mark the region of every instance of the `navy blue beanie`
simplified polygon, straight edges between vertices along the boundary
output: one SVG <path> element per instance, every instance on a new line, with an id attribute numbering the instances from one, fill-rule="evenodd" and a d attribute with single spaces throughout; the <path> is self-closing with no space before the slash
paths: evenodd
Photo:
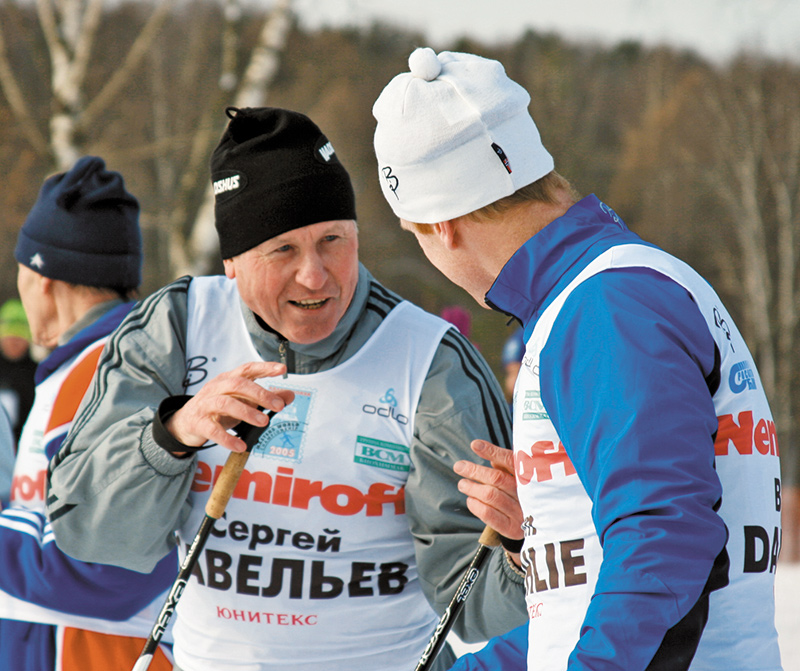
<path id="1" fill-rule="evenodd" d="M 19 233 L 15 253 L 15 260 L 46 277 L 80 285 L 113 289 L 125 293 L 141 285 L 142 243 L 139 222 L 139 202 L 125 188 L 123 178 L 119 173 L 107 170 L 102 158 L 90 156 L 80 158 L 69 171 L 53 175 L 45 180 L 38 197 Z"/>
<path id="2" fill-rule="evenodd" d="M 287 231 L 326 221 L 356 219 L 355 198 L 349 175 L 339 160 L 329 140 L 309 118 L 301 113 L 279 108 L 227 108 L 226 113 L 231 120 L 211 158 L 211 175 L 215 198 L 215 223 L 218 233 L 222 258 L 229 259 Z"/>

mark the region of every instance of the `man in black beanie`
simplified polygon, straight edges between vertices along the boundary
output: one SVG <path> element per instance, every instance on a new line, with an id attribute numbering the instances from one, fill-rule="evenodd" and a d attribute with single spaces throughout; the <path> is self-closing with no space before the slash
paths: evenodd
<path id="1" fill-rule="evenodd" d="M 179 279 L 144 301 L 109 342 L 88 402 L 55 460 L 50 476 L 49 509 L 58 542 L 78 557 L 148 572 L 177 543 L 182 549 L 194 536 L 211 488 L 229 452 L 246 447 L 229 429 L 242 421 L 265 428 L 234 493 L 179 602 L 174 627 L 176 665 L 181 669 L 413 669 L 474 553 L 483 526 L 468 512 L 451 465 L 469 457 L 472 438 L 509 445 L 508 410 L 498 383 L 477 350 L 450 324 L 413 306 L 378 283 L 359 262 L 355 202 L 350 179 L 327 138 L 307 116 L 280 108 L 228 109 L 230 122 L 211 160 L 217 227 L 226 276 Z M 481 640 L 525 622 L 522 576 L 498 547 L 455 627 L 464 640 Z M 449 650 L 439 656 L 437 668 L 446 668 L 454 657 Z M 278 411 L 269 423 L 258 407 Z"/>
<path id="2" fill-rule="evenodd" d="M 109 334 L 117 327 L 134 305 L 131 299 L 141 281 L 142 252 L 138 201 L 126 190 L 121 174 L 106 169 L 103 159 L 91 156 L 80 158 L 70 170 L 48 177 L 18 236 L 15 256 L 18 263 L 18 289 L 35 343 L 51 351 L 36 369 L 34 402 L 20 437 L 11 490 L 11 506 L 0 514 L 0 622 L 0 671 L 129 670 L 133 666 L 152 617 L 173 577 L 177 566 L 174 554 L 165 558 L 150 572 L 144 574 L 116 567 L 85 563 L 68 557 L 55 544 L 45 517 L 45 483 L 48 463 L 66 436 Z M 172 669 L 168 657 L 161 650 L 153 668 Z"/>

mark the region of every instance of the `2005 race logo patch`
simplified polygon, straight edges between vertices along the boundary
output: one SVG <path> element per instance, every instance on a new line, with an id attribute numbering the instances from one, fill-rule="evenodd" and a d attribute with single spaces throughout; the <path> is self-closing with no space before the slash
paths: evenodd
<path id="1" fill-rule="evenodd" d="M 253 448 L 253 455 L 297 463 L 302 462 L 302 449 L 305 437 L 305 429 L 313 399 L 313 391 L 293 389 L 295 396 L 294 401 L 273 417 L 270 423 Z M 273 389 L 278 387 L 269 387 Z"/>

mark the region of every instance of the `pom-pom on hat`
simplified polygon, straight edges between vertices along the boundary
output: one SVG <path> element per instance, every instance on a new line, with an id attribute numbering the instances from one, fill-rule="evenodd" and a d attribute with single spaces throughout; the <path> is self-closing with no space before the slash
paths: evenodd
<path id="1" fill-rule="evenodd" d="M 500 62 L 469 54 L 444 51 L 437 55 L 431 48 L 418 48 L 409 57 L 409 72 L 395 76 L 384 89 L 373 106 L 373 114 L 377 121 L 374 142 L 383 194 L 397 217 L 416 223 L 435 223 L 470 213 L 502 198 L 548 174 L 554 167 L 553 159 L 542 144 L 538 130 L 528 111 L 530 96 L 523 88 L 509 78 Z"/>
<path id="2" fill-rule="evenodd" d="M 38 197 L 18 235 L 15 257 L 18 262 L 46 277 L 80 285 L 113 289 L 125 293 L 141 285 L 142 243 L 139 222 L 139 204 L 136 198 L 125 189 L 123 178 L 119 173 L 107 170 L 102 158 L 87 155 L 79 159 L 69 171 L 56 174 L 46 179 L 42 186 Z"/>
<path id="3" fill-rule="evenodd" d="M 305 115 L 284 109 L 272 108 L 227 108 L 226 113 L 231 120 L 211 158 L 211 176 L 215 198 L 215 223 L 218 233 L 222 258 L 227 259 L 242 253 L 284 232 L 320 222 L 338 220 L 356 220 L 354 193 L 348 173 L 338 159 L 330 142 L 317 126 Z"/>

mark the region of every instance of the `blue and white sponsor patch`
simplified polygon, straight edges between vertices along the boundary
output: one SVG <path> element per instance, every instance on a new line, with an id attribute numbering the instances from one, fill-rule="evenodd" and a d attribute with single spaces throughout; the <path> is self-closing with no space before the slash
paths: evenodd
<path id="1" fill-rule="evenodd" d="M 754 371 L 747 361 L 743 361 L 732 365 L 729 377 L 729 387 L 733 393 L 740 393 L 746 389 L 753 390 L 757 388 Z"/>
<path id="2" fill-rule="evenodd" d="M 547 420 L 549 417 L 541 400 L 541 394 L 539 390 L 526 390 L 522 401 L 523 405 L 522 412 L 522 420 Z"/>
<path id="3" fill-rule="evenodd" d="M 358 463 L 396 471 L 408 472 L 410 468 L 410 456 L 408 447 L 400 444 L 362 436 L 358 436 L 355 448 L 354 461 Z"/>

